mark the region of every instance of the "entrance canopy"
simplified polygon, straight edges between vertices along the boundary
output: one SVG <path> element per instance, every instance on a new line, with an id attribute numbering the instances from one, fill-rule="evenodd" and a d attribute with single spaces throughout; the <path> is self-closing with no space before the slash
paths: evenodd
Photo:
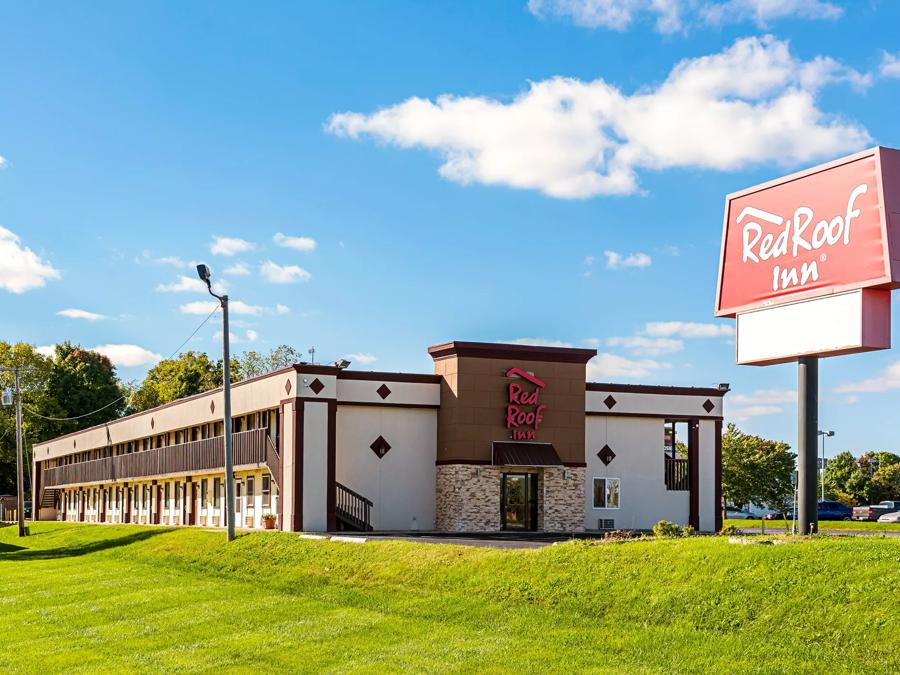
<path id="1" fill-rule="evenodd" d="M 562 461 L 552 444 L 547 443 L 500 441 L 493 441 L 492 446 L 492 465 L 499 466 L 545 467 L 556 466 L 564 466 Z"/>

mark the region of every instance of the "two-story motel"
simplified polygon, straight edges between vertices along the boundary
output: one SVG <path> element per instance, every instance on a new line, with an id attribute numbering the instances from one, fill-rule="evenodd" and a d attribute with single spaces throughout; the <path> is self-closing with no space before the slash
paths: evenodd
<path id="1" fill-rule="evenodd" d="M 435 374 L 363 372 L 329 366 L 300 364 L 232 385 L 236 525 L 260 528 L 263 514 L 276 514 L 279 529 L 295 531 L 341 530 L 489 532 L 503 530 L 562 532 L 649 528 L 661 518 L 711 532 L 721 527 L 721 442 L 723 389 L 586 383 L 586 363 L 597 353 L 593 350 L 463 342 L 452 342 L 430 348 Z M 223 393 L 220 388 L 33 446 L 36 517 L 46 520 L 223 527 L 224 523 Z"/>

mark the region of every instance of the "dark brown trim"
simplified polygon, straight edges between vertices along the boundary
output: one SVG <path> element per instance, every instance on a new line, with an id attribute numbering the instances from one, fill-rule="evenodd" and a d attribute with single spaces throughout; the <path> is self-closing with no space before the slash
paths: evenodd
<path id="1" fill-rule="evenodd" d="M 411 383 L 441 384 L 442 376 L 430 374 L 402 373 L 395 372 L 361 371 L 341 370 L 338 375 L 338 379 L 361 381 L 396 382 Z"/>
<path id="2" fill-rule="evenodd" d="M 278 527 L 282 530 L 290 530 L 289 526 L 285 523 L 284 516 L 284 482 L 289 479 L 284 472 L 284 464 L 286 453 L 285 432 L 284 434 L 285 421 L 288 411 L 285 405 L 290 405 L 289 401 L 280 401 L 278 411 L 278 447 L 280 466 L 281 484 L 277 485 L 278 491 Z M 296 461 L 296 454 L 294 454 L 294 461 Z M 296 444 L 292 450 L 296 449 Z"/>
<path id="3" fill-rule="evenodd" d="M 399 403 L 377 402 L 355 401 L 342 401 L 336 401 L 339 406 L 375 407 L 392 408 L 400 408 L 429 409 L 436 410 L 440 409 L 440 404 L 434 404 Z"/>
<path id="4" fill-rule="evenodd" d="M 328 401 L 327 420 L 327 496 L 326 501 L 327 529 L 332 532 L 337 530 L 336 517 L 336 423 L 337 401 Z"/>
<path id="5" fill-rule="evenodd" d="M 660 413 L 629 413 L 609 411 L 588 411 L 584 414 L 589 417 L 621 417 L 652 418 L 679 421 L 701 420 L 706 421 L 723 421 L 723 416 L 711 416 L 695 415 L 691 416 L 681 415 L 675 415 Z"/>
<path id="6" fill-rule="evenodd" d="M 583 349 L 492 343 L 457 341 L 433 346 L 428 349 L 428 353 L 435 360 L 454 357 L 463 357 L 486 358 L 585 364 L 592 358 L 597 355 L 597 351 L 593 349 Z"/>
<path id="7" fill-rule="evenodd" d="M 299 532 L 303 530 L 303 486 L 304 474 L 303 470 L 304 456 L 304 408 L 305 404 L 301 401 L 296 400 L 292 402 L 293 412 L 294 469 L 293 476 L 293 512 L 291 526 L 292 531 Z"/>
<path id="8" fill-rule="evenodd" d="M 654 385 L 602 383 L 588 382 L 586 386 L 587 391 L 592 391 L 616 393 L 618 392 L 627 393 L 649 394 L 682 395 L 713 397 L 723 397 L 726 392 L 716 388 L 689 387 L 681 386 Z"/>
<path id="9" fill-rule="evenodd" d="M 564 462 L 563 465 L 568 468 L 587 468 L 587 462 Z"/>
<path id="10" fill-rule="evenodd" d="M 446 459 L 444 460 L 436 460 L 435 464 L 439 466 L 442 465 L 452 465 L 456 464 L 463 465 L 484 465 L 491 466 L 491 460 L 481 460 L 459 459 Z"/>
<path id="11" fill-rule="evenodd" d="M 336 399 L 332 397 L 324 396 L 319 397 L 314 395 L 312 396 L 299 396 L 295 399 L 298 401 L 311 402 L 325 402 L 336 401 Z"/>
<path id="12" fill-rule="evenodd" d="M 688 445 L 689 487 L 689 523 L 695 530 L 699 530 L 699 421 L 695 420 L 690 423 Z"/>
<path id="13" fill-rule="evenodd" d="M 332 375 L 337 376 L 341 371 L 341 369 L 335 366 L 303 364 L 297 364 L 292 367 L 299 373 L 313 375 Z"/>
<path id="14" fill-rule="evenodd" d="M 722 431 L 723 425 L 722 421 L 716 421 L 714 429 L 715 438 L 714 441 L 714 490 L 715 512 L 715 532 L 721 531 L 723 524 L 722 493 Z"/>
<path id="15" fill-rule="evenodd" d="M 38 447 L 67 438 L 113 425 L 126 421 L 132 420 L 144 415 L 151 414 L 176 405 L 223 392 L 222 386 L 217 388 L 183 398 L 143 411 L 73 432 L 33 444 Z M 232 384 L 232 389 L 260 380 L 279 375 L 295 370 L 296 366 L 288 366 L 288 367 L 243 380 Z M 157 432 L 153 435 L 166 432 Z"/>

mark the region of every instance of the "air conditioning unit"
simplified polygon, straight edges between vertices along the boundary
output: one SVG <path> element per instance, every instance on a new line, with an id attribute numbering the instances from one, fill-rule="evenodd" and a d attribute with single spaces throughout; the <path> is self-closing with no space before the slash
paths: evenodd
<path id="1" fill-rule="evenodd" d="M 600 518 L 598 521 L 598 530 L 615 530 L 614 519 L 609 519 Z"/>

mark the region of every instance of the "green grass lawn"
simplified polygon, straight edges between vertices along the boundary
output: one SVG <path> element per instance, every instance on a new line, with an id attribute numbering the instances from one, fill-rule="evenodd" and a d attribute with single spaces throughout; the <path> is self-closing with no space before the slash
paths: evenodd
<path id="1" fill-rule="evenodd" d="M 775 673 L 900 672 L 900 541 L 890 538 L 819 537 L 779 546 L 735 545 L 720 537 L 614 543 L 572 542 L 535 550 L 500 550 L 391 541 L 356 544 L 311 540 L 280 532 L 249 533 L 226 545 L 223 533 L 200 530 L 43 523 L 32 525 L 33 536 L 19 541 L 12 526 L 0 529 L 0 672 L 191 671 L 461 671 L 519 672 L 540 671 Z"/>
<path id="2" fill-rule="evenodd" d="M 852 530 L 878 532 L 900 532 L 900 523 L 883 523 L 864 521 L 819 521 L 820 530 Z M 757 520 L 726 520 L 724 525 L 733 525 L 739 528 L 760 528 L 763 521 Z M 775 520 L 777 521 L 765 521 L 765 528 L 768 533 L 770 529 L 774 532 L 784 532 L 786 525 L 789 530 L 793 521 Z"/>

